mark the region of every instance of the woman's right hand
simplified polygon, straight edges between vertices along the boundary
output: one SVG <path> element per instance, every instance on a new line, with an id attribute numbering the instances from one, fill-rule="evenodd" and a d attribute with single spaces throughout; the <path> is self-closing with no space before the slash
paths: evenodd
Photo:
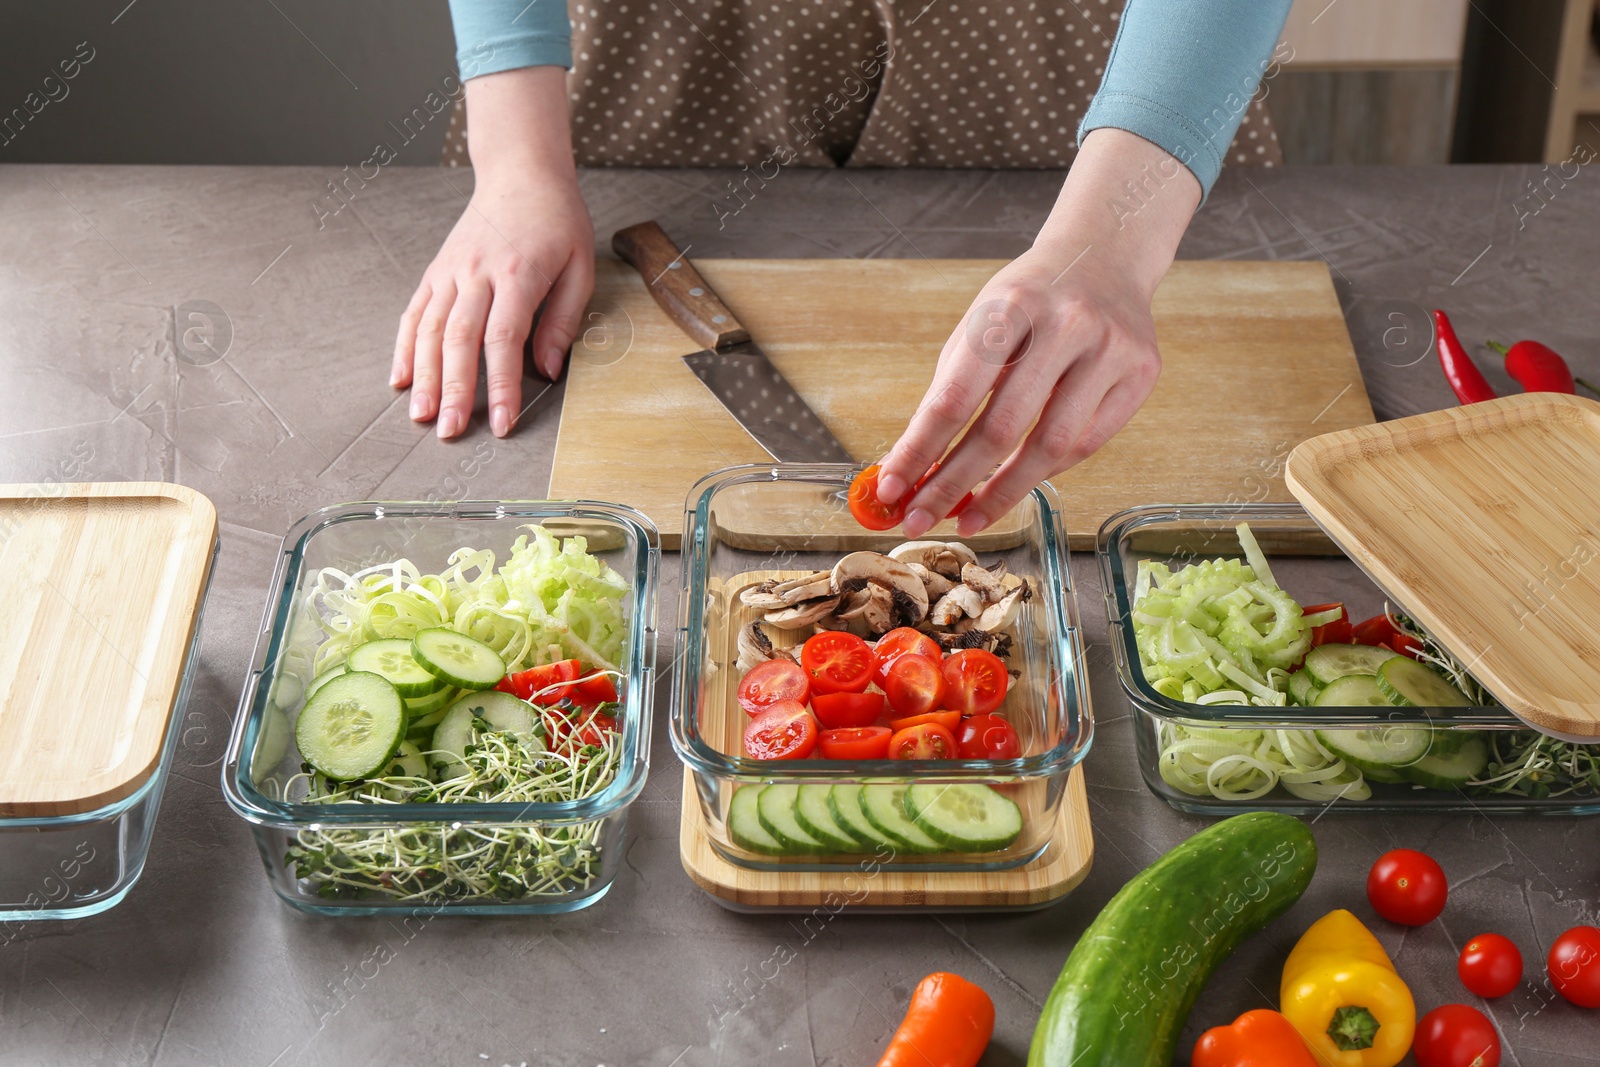
<path id="1" fill-rule="evenodd" d="M 469 140 L 477 182 L 469 203 L 424 275 L 400 320 L 391 373 L 391 386 L 412 389 L 410 416 L 419 422 L 437 418 L 437 436 L 448 439 L 465 431 L 474 404 L 480 348 L 486 360 L 490 427 L 497 437 L 509 433 L 521 409 L 523 354 L 536 309 L 545 304 L 531 344 L 536 369 L 551 380 L 557 379 L 594 287 L 594 229 L 578 188 L 567 127 L 564 70 L 539 66 L 485 76 L 468 81 Z"/>

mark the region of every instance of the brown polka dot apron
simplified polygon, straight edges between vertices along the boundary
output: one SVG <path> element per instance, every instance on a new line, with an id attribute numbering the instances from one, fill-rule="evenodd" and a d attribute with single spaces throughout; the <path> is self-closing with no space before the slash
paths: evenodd
<path id="1" fill-rule="evenodd" d="M 571 0 L 574 64 L 569 79 L 576 161 L 584 166 L 912 166 L 965 168 L 1061 168 L 1070 164 L 1076 145 L 1075 129 L 1099 84 L 1120 13 L 1121 0 L 1084 0 L 1068 5 L 1020 0 Z M 1281 164 L 1279 144 L 1259 94 L 1247 111 L 1227 156 L 1228 163 Z M 448 129 L 444 163 L 466 166 L 464 107 L 459 100 Z"/>

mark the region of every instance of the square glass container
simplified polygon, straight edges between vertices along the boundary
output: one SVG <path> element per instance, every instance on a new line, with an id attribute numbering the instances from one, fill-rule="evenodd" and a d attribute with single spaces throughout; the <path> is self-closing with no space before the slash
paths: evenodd
<path id="1" fill-rule="evenodd" d="M 1173 567 L 1217 557 L 1244 558 L 1235 527 L 1246 521 L 1270 563 L 1290 560 L 1274 576 L 1301 605 L 1344 602 L 1353 620 L 1382 612 L 1386 595 L 1342 552 L 1298 503 L 1144 505 L 1112 515 L 1100 529 L 1097 548 L 1105 585 L 1111 642 L 1120 679 L 1133 708 L 1139 764 L 1147 786 L 1174 807 L 1191 813 L 1228 814 L 1263 808 L 1291 813 L 1440 811 L 1587 814 L 1600 812 L 1600 791 L 1573 792 L 1558 796 L 1527 796 L 1480 786 L 1445 791 L 1404 783 L 1368 782 L 1371 798 L 1327 800 L 1298 798 L 1280 784 L 1262 796 L 1246 800 L 1222 799 L 1208 791 L 1197 796 L 1174 783 L 1181 775 L 1163 776 L 1163 752 L 1196 730 L 1225 732 L 1213 736 L 1226 745 L 1234 738 L 1248 740 L 1253 732 L 1280 730 L 1305 739 L 1314 730 L 1380 730 L 1423 726 L 1458 732 L 1478 732 L 1496 760 L 1543 759 L 1525 744 L 1536 735 L 1502 707 L 1273 707 L 1189 703 L 1159 694 L 1144 677 L 1131 618 L 1138 563 L 1154 559 Z M 1593 746 L 1595 759 L 1600 761 L 1600 746 Z"/>
<path id="2" fill-rule="evenodd" d="M 748 718 L 736 703 L 738 630 L 746 622 L 737 592 L 769 576 L 806 574 L 830 568 L 845 553 L 861 550 L 885 552 L 906 539 L 894 532 L 867 532 L 850 516 L 845 495 L 856 468 L 840 464 L 765 464 L 727 468 L 706 476 L 693 488 L 687 501 L 683 542 L 683 586 L 678 632 L 680 665 L 672 696 L 671 735 L 674 748 L 692 776 L 706 837 L 715 853 L 739 867 L 772 871 L 834 870 L 862 862 L 861 853 L 774 857 L 740 848 L 729 833 L 729 809 L 739 789 L 763 784 L 842 785 L 873 783 L 981 783 L 997 787 L 1022 808 L 1024 828 L 1012 846 L 993 852 L 919 855 L 897 850 L 874 858 L 880 870 L 1001 871 L 1026 864 L 1041 855 L 1057 830 L 1068 777 L 1090 747 L 1092 725 L 1082 640 L 1058 500 L 1049 485 L 1037 490 L 992 528 L 966 541 L 986 567 L 998 561 L 1033 590 L 1012 626 L 1008 667 L 1021 672 L 999 712 L 1017 729 L 1024 754 L 1016 760 L 757 760 L 745 756 L 740 736 Z M 956 540 L 944 524 L 922 540 Z"/>
<path id="3" fill-rule="evenodd" d="M 364 502 L 325 507 L 296 522 L 285 537 L 222 775 L 224 792 L 233 810 L 251 823 L 272 887 L 283 900 L 301 910 L 322 914 L 530 914 L 574 911 L 602 899 L 622 862 L 627 809 L 644 785 L 649 759 L 659 538 L 648 518 L 626 506 L 592 501 L 475 501 L 454 503 Z M 499 566 L 524 526 L 539 524 L 558 537 L 583 536 L 589 550 L 629 584 L 623 603 L 626 635 L 620 663 L 620 758 L 614 778 L 604 789 L 582 800 L 545 803 L 410 803 L 389 805 L 308 803 L 304 786 L 289 786 L 302 766 L 294 744 L 294 725 L 322 633 L 307 597 L 321 567 L 347 572 L 405 557 L 426 573 L 442 572 L 450 555 L 462 547 L 492 551 Z M 408 894 L 373 889 L 370 878 L 336 893 L 339 866 L 390 849 L 410 850 L 417 865 L 434 868 L 427 890 Z M 523 883 L 500 884 L 492 875 L 508 861 L 522 865 Z M 468 866 L 461 861 L 486 851 L 497 854 L 490 863 Z M 304 878 L 296 858 L 321 856 Z"/>

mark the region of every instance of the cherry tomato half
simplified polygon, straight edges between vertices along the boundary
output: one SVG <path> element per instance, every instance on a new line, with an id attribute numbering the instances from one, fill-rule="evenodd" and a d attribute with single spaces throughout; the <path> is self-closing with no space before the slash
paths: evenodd
<path id="1" fill-rule="evenodd" d="M 956 732 L 959 758 L 967 759 L 1006 760 L 1019 758 L 1022 753 L 1020 740 L 1014 727 L 1006 720 L 994 714 L 981 714 L 962 719 Z"/>
<path id="2" fill-rule="evenodd" d="M 561 684 L 575 681 L 581 673 L 581 660 L 569 659 L 533 667 L 505 677 L 496 685 L 496 689 L 543 706 L 552 706 L 572 695 L 573 686 Z"/>
<path id="3" fill-rule="evenodd" d="M 764 661 L 745 674 L 738 685 L 737 702 L 746 713 L 753 716 L 779 702 L 788 701 L 804 704 L 810 697 L 810 688 L 805 670 L 797 663 L 786 658 Z"/>
<path id="4" fill-rule="evenodd" d="M 1399 633 L 1386 614 L 1379 614 L 1355 625 L 1353 632 L 1353 641 L 1358 644 L 1388 647 L 1391 640 Z"/>
<path id="5" fill-rule="evenodd" d="M 818 732 L 816 720 L 804 706 L 796 702 L 782 701 L 771 706 L 752 719 L 744 731 L 744 742 L 747 753 L 753 758 L 767 760 L 803 759 L 811 754 L 817 743 Z"/>
<path id="6" fill-rule="evenodd" d="M 818 747 L 823 759 L 847 759 L 854 760 L 887 758 L 892 732 L 888 727 L 876 726 L 824 730 L 819 736 Z"/>
<path id="7" fill-rule="evenodd" d="M 1412 1048 L 1418 1067 L 1498 1067 L 1501 1057 L 1500 1039 L 1491 1022 L 1477 1009 L 1467 1005 L 1451 1004 L 1434 1009 L 1418 1020 Z"/>
<path id="8" fill-rule="evenodd" d="M 982 649 L 964 649 L 954 653 L 942 662 L 941 672 L 946 684 L 945 706 L 957 709 L 964 715 L 986 714 L 995 711 L 1003 703 L 1010 681 L 1004 663 L 994 654 Z"/>
<path id="9" fill-rule="evenodd" d="M 570 688 L 571 698 L 580 705 L 591 707 L 606 703 L 619 701 L 619 692 L 612 677 L 605 673 L 594 673 L 575 682 Z"/>
<path id="10" fill-rule="evenodd" d="M 843 631 L 824 631 L 809 638 L 802 647 L 801 662 L 813 694 L 845 692 L 862 693 L 870 682 L 875 661 L 872 649 L 862 638 Z"/>
<path id="11" fill-rule="evenodd" d="M 603 745 L 608 735 L 617 731 L 614 717 L 594 711 L 575 711 L 569 716 L 560 709 L 550 708 L 542 712 L 542 719 L 546 730 L 545 743 L 551 751 L 568 754 L 586 745 Z"/>
<path id="12" fill-rule="evenodd" d="M 887 668 L 900 656 L 909 653 L 924 655 L 937 662 L 942 658 L 943 653 L 937 641 L 922 632 L 910 627 L 900 627 L 887 632 L 874 644 L 874 651 L 877 661 L 873 674 L 872 681 L 881 688 L 885 687 Z"/>
<path id="13" fill-rule="evenodd" d="M 896 759 L 941 759 L 954 758 L 957 750 L 956 742 L 950 731 L 936 724 L 929 723 L 894 732 L 889 745 L 889 757 Z"/>
<path id="14" fill-rule="evenodd" d="M 867 467 L 854 477 L 848 491 L 848 506 L 852 515 L 860 525 L 869 530 L 880 531 L 892 529 L 900 524 L 904 517 L 904 501 L 888 506 L 878 499 L 877 490 L 880 466 L 875 464 Z"/>
<path id="15" fill-rule="evenodd" d="M 1444 908 L 1448 893 L 1446 877 L 1437 862 L 1425 854 L 1411 849 L 1396 849 L 1384 854 L 1374 864 L 1369 873 L 1366 888 L 1369 900 L 1379 915 L 1390 921 L 1409 926 L 1421 926 L 1437 918 Z"/>
<path id="16" fill-rule="evenodd" d="M 883 694 L 875 692 L 820 693 L 812 698 L 812 708 L 821 727 L 826 730 L 871 726 L 883 714 L 885 703 Z"/>
<path id="17" fill-rule="evenodd" d="M 895 715 L 902 717 L 922 715 L 938 710 L 945 705 L 946 688 L 939 660 L 916 653 L 904 653 L 889 666 L 884 685 L 887 700 Z"/>
<path id="18" fill-rule="evenodd" d="M 1552 983 L 1560 994 L 1575 1005 L 1588 1008 L 1600 1007 L 1600 928 L 1585 925 L 1571 928 L 1559 936 L 1552 945 L 1547 958 L 1547 970 Z"/>
<path id="19" fill-rule="evenodd" d="M 893 719 L 889 723 L 890 729 L 896 732 L 929 723 L 941 726 L 954 734 L 961 719 L 960 713 L 956 711 L 934 711 L 932 712 Z"/>
<path id="20" fill-rule="evenodd" d="M 1466 944 L 1458 959 L 1458 974 L 1465 989 L 1485 999 L 1503 996 L 1519 986 L 1523 973 L 1523 959 L 1516 945 L 1509 939 L 1496 933 L 1485 933 L 1475 937 Z"/>

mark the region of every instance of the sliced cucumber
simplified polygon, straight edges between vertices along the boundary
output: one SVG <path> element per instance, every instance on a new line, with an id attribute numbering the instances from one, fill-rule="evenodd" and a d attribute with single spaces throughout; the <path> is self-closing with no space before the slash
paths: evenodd
<path id="1" fill-rule="evenodd" d="M 1365 769 L 1361 772 L 1367 781 L 1386 784 L 1399 784 L 1408 781 L 1404 775 L 1394 768 L 1382 767 L 1374 767 L 1369 769 Z"/>
<path id="2" fill-rule="evenodd" d="M 346 672 L 345 666 L 341 665 L 330 668 L 317 675 L 308 685 L 305 695 L 308 700 L 314 693 L 330 680 Z"/>
<path id="3" fill-rule="evenodd" d="M 402 697 L 420 697 L 433 693 L 444 687 L 444 682 L 417 662 L 412 654 L 410 641 L 395 638 L 370 641 L 357 646 L 351 651 L 346 666 L 348 671 L 365 671 L 377 674 L 390 682 Z"/>
<path id="4" fill-rule="evenodd" d="M 365 672 L 350 672 L 328 681 L 315 693 L 302 710 L 296 723 L 295 740 L 303 758 L 329 778 L 342 781 L 368 777 L 382 768 L 399 747 L 407 724 L 402 700 L 391 684 L 379 675 Z"/>
<path id="5" fill-rule="evenodd" d="M 909 783 L 897 783 L 875 783 L 862 786 L 858 799 L 863 813 L 870 824 L 893 842 L 897 849 L 910 852 L 927 853 L 942 851 L 944 847 L 907 816 L 904 799 Z"/>
<path id="6" fill-rule="evenodd" d="M 489 729 L 512 734 L 525 746 L 535 751 L 543 751 L 543 725 L 531 706 L 512 694 L 491 690 L 471 693 L 463 697 L 452 706 L 463 708 L 486 723 Z"/>
<path id="7" fill-rule="evenodd" d="M 784 855 L 785 849 L 760 823 L 757 807 L 760 794 L 765 786 L 745 786 L 737 790 L 731 799 L 727 823 L 730 839 L 734 845 L 747 851 L 770 855 Z"/>
<path id="8" fill-rule="evenodd" d="M 1315 705 L 1325 707 L 1339 707 L 1392 706 L 1378 686 L 1374 675 L 1353 674 L 1338 678 L 1329 683 L 1315 695 Z"/>
<path id="9" fill-rule="evenodd" d="M 1377 684 L 1391 704 L 1402 706 L 1435 707 L 1459 707 L 1470 706 L 1469 698 L 1435 670 L 1407 657 L 1396 655 L 1381 666 L 1377 673 Z"/>
<path id="10" fill-rule="evenodd" d="M 474 717 L 471 710 L 458 702 L 447 710 L 434 731 L 428 757 L 439 769 L 441 781 L 465 774 L 468 768 L 464 760 L 466 750 L 473 740 L 473 727 Z"/>
<path id="11" fill-rule="evenodd" d="M 798 785 L 775 782 L 763 788 L 757 802 L 757 814 L 760 825 L 791 854 L 815 854 L 829 851 L 829 846 L 811 835 L 801 826 L 795 816 Z"/>
<path id="12" fill-rule="evenodd" d="M 409 742 L 402 742 L 390 760 L 388 767 L 383 771 L 383 775 L 428 778 L 428 766 L 418 746 Z"/>
<path id="13" fill-rule="evenodd" d="M 857 839 L 863 845 L 876 851 L 886 847 L 892 850 L 904 847 L 901 843 L 880 831 L 867 820 L 860 801 L 861 784 L 841 784 L 831 787 L 828 799 L 829 809 L 837 824 Z"/>
<path id="14" fill-rule="evenodd" d="M 446 708 L 460 696 L 460 690 L 451 686 L 444 686 L 435 692 L 424 696 L 405 699 L 407 714 L 412 718 L 411 726 L 415 727 L 420 719 L 441 711 Z"/>
<path id="15" fill-rule="evenodd" d="M 1426 755 L 1430 747 L 1433 730 L 1424 726 L 1393 725 L 1371 729 L 1316 730 L 1316 738 L 1335 755 L 1362 771 L 1382 774 L 1414 763 Z"/>
<path id="16" fill-rule="evenodd" d="M 1374 675 L 1385 662 L 1398 655 L 1390 649 L 1373 646 L 1350 644 L 1327 644 L 1312 649 L 1305 657 L 1304 668 L 1318 685 L 1325 686 L 1338 679 L 1350 675 Z"/>
<path id="17" fill-rule="evenodd" d="M 972 783 L 942 783 L 938 784 L 913 784 L 905 792 L 905 804 L 908 816 L 931 838 L 953 849 L 972 852 L 985 852 L 1006 848 L 1019 836 L 1022 828 L 1022 817 L 1017 804 L 988 785 Z"/>
<path id="18" fill-rule="evenodd" d="M 833 817 L 829 807 L 830 786 L 816 784 L 799 785 L 796 795 L 795 817 L 800 826 L 812 837 L 824 843 L 831 852 L 856 852 L 861 847 L 852 834 Z"/>
<path id="19" fill-rule="evenodd" d="M 422 730 L 429 731 L 441 721 L 449 709 L 448 705 L 428 713 L 411 719 L 408 726 L 408 734 L 415 731 Z"/>
<path id="20" fill-rule="evenodd" d="M 420 630 L 411 641 L 411 654 L 419 665 L 448 684 L 471 690 L 490 690 L 505 676 L 506 670 L 503 658 L 488 645 L 443 626 Z"/>
<path id="21" fill-rule="evenodd" d="M 1309 706 L 1315 703 L 1315 697 L 1319 687 L 1308 671 L 1300 670 L 1290 675 L 1288 683 L 1288 692 L 1291 699 L 1298 705 Z"/>
<path id="22" fill-rule="evenodd" d="M 1444 790 L 1458 790 L 1483 773 L 1489 762 L 1489 750 L 1482 737 L 1470 737 L 1454 752 L 1448 755 L 1431 752 L 1401 770 L 1408 780 L 1431 789 Z"/>

